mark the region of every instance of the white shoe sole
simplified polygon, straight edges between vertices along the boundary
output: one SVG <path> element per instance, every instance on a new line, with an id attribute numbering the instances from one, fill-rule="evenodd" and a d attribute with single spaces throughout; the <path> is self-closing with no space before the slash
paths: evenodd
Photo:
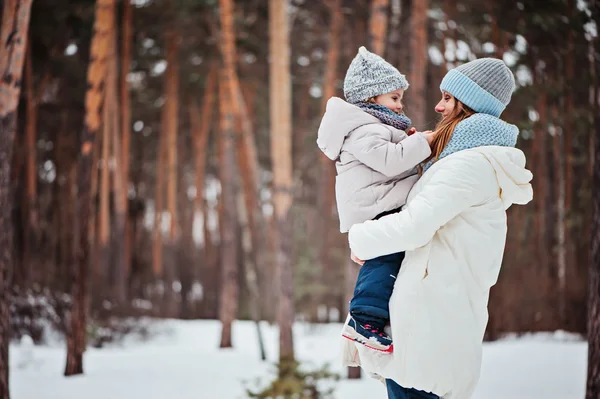
<path id="1" fill-rule="evenodd" d="M 365 339 L 362 335 L 358 334 L 355 330 L 347 325 L 345 325 L 342 334 L 343 337 L 352 341 L 356 342 L 369 348 L 384 353 L 393 353 L 393 343 L 388 347 L 373 341 Z"/>

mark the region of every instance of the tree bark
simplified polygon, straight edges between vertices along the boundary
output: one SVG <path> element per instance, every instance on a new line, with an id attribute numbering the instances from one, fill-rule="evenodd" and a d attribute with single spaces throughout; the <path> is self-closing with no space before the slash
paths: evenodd
<path id="1" fill-rule="evenodd" d="M 88 88 L 86 92 L 85 103 L 85 118 L 81 137 L 78 164 L 78 193 L 76 227 L 78 234 L 77 258 L 73 273 L 72 300 L 70 323 L 67 333 L 67 357 L 65 371 L 66 376 L 74 375 L 83 373 L 83 353 L 85 349 L 85 334 L 87 318 L 87 280 L 88 276 L 90 243 L 89 238 L 89 221 L 91 202 L 90 196 L 93 153 L 94 142 L 100 126 L 101 108 L 106 77 L 107 63 L 107 56 L 110 44 L 110 33 L 114 23 L 114 0 L 97 0 L 95 20 L 91 45 L 90 61 L 87 77 Z"/>
<path id="2" fill-rule="evenodd" d="M 225 70 L 226 82 L 230 98 L 234 99 L 233 103 L 238 123 L 241 129 L 237 129 L 236 149 L 241 177 L 247 227 L 245 231 L 243 243 L 246 281 L 252 297 L 251 309 L 252 317 L 256 323 L 259 337 L 259 346 L 261 346 L 262 337 L 258 322 L 260 318 L 260 298 L 257 278 L 258 274 L 258 266 L 265 263 L 266 256 L 264 235 L 265 225 L 259 203 L 258 164 L 253 129 L 236 70 L 235 59 L 236 54 L 235 37 L 235 32 L 233 20 L 233 0 L 221 0 L 220 5 L 222 12 L 220 13 L 222 38 L 221 47 Z M 264 357 L 263 350 L 260 356 Z"/>
<path id="3" fill-rule="evenodd" d="M 277 245 L 277 281 L 279 297 L 277 318 L 280 331 L 280 363 L 286 363 L 294 360 L 294 352 L 292 328 L 294 317 L 294 304 L 292 266 L 291 260 L 292 230 L 288 215 L 292 204 L 292 192 L 293 186 L 291 140 L 291 83 L 290 60 L 289 24 L 287 10 L 288 0 L 269 0 L 269 21 L 270 79 L 269 83 L 270 91 L 270 122 L 271 154 L 273 169 L 273 202 L 278 234 L 276 235 Z"/>
<path id="4" fill-rule="evenodd" d="M 236 317 L 239 291 L 238 285 L 237 218 L 235 175 L 235 139 L 233 122 L 234 118 L 230 105 L 232 100 L 229 95 L 225 73 L 220 73 L 219 85 L 220 132 L 218 136 L 219 153 L 219 177 L 221 184 L 221 196 L 222 216 L 220 221 L 221 243 L 221 289 L 219 315 L 222 326 L 220 348 L 232 347 L 232 324 Z M 223 8 L 219 12 L 231 12 L 231 9 Z"/>
<path id="5" fill-rule="evenodd" d="M 592 225 L 591 260 L 589 269 L 588 308 L 588 323 L 587 327 L 588 345 L 588 363 L 587 380 L 586 399 L 596 399 L 600 397 L 600 139 L 595 144 L 595 162 L 594 164 L 592 202 L 593 208 Z M 599 129 L 598 119 L 596 119 L 595 130 Z"/>
<path id="6" fill-rule="evenodd" d="M 336 176 L 335 165 L 332 161 L 319 151 L 320 168 L 319 189 L 317 192 L 317 206 L 320 216 L 317 220 L 317 239 L 315 243 L 318 249 L 317 255 L 321 270 L 321 277 L 325 278 L 327 272 L 335 269 L 330 263 L 329 257 L 331 248 L 329 235 L 333 221 L 332 214 L 335 198 L 335 180 Z M 330 4 L 330 27 L 328 48 L 323 83 L 322 111 L 325 112 L 327 101 L 334 96 L 336 91 L 337 71 L 339 60 L 339 45 L 343 16 L 341 10 L 341 0 L 332 0 Z M 321 302 L 326 298 L 319 298 Z"/>
<path id="7" fill-rule="evenodd" d="M 159 134 L 158 140 L 155 180 L 154 222 L 153 229 L 153 250 L 152 265 L 153 274 L 156 279 L 161 279 L 163 270 L 162 248 L 163 244 L 162 223 L 163 204 L 164 194 L 164 170 L 165 146 L 164 129 L 157 133 Z M 164 126 L 164 116 L 162 125 L 160 126 Z"/>
<path id="8" fill-rule="evenodd" d="M 0 178 L 0 312 L 0 398 L 9 398 L 9 355 L 8 351 L 10 338 L 9 303 L 9 276 L 13 269 L 13 238 L 14 232 L 11 217 L 12 204 L 11 173 L 11 162 L 17 122 L 17 111 L 22 83 L 22 76 L 30 14 L 32 0 L 5 0 L 2 16 L 0 51 Z"/>
<path id="9" fill-rule="evenodd" d="M 206 79 L 206 84 L 202 107 L 200 120 L 198 122 L 198 108 L 194 99 L 190 99 L 189 108 L 190 123 L 192 127 L 192 132 L 195 160 L 196 191 L 195 204 L 195 212 L 202 212 L 204 201 L 204 190 L 206 175 L 207 147 L 213 112 L 213 105 L 216 91 L 217 73 L 217 64 L 213 63 Z M 207 215 L 203 214 L 203 222 L 206 224 Z"/>
<path id="10" fill-rule="evenodd" d="M 565 166 L 566 150 L 565 145 L 564 130 L 559 130 L 554 134 L 553 153 L 553 161 L 555 169 L 557 193 L 556 204 L 557 215 L 556 228 L 556 254 L 557 268 L 558 290 L 558 309 L 561 325 L 567 326 L 567 303 L 566 280 L 567 263 L 566 224 L 566 197 Z M 559 111 L 556 105 L 554 105 L 552 111 L 556 126 L 558 126 Z"/>
<path id="11" fill-rule="evenodd" d="M 371 0 L 371 10 L 369 24 L 369 40 L 372 52 L 384 57 L 387 34 L 389 0 Z"/>
<path id="12" fill-rule="evenodd" d="M 167 209 L 170 215 L 169 239 L 172 244 L 179 233 L 178 228 L 176 200 L 177 194 L 177 147 L 179 96 L 179 36 L 175 25 L 177 21 L 173 21 L 171 26 L 167 29 L 167 69 L 165 73 L 165 104 L 163 109 L 166 114 L 165 118 L 166 142 L 167 153 L 166 166 L 169 178 L 167 180 Z"/>
<path id="13" fill-rule="evenodd" d="M 107 54 L 107 76 L 105 81 L 104 104 L 102 111 L 103 119 L 101 130 L 101 140 L 102 144 L 100 177 L 99 192 L 99 209 L 98 214 L 99 222 L 98 231 L 97 250 L 98 258 L 96 262 L 97 269 L 101 278 L 106 280 L 109 285 L 113 282 L 113 268 L 109 258 L 110 218 L 110 175 L 109 162 L 111 142 L 111 128 L 110 117 L 111 105 L 110 88 L 108 88 L 111 79 L 110 54 Z M 112 34 L 108 41 L 112 41 Z"/>
<path id="14" fill-rule="evenodd" d="M 127 199 L 125 192 L 124 176 L 122 169 L 123 154 L 121 150 L 121 145 L 119 117 L 118 78 L 117 80 L 118 63 L 116 25 L 111 38 L 112 48 L 109 60 L 108 73 L 108 79 L 106 85 L 109 114 L 109 130 L 111 146 L 109 151 L 111 163 L 113 167 L 112 174 L 112 189 L 114 209 L 112 232 L 110 246 L 113 257 L 111 261 L 113 273 L 112 290 L 112 298 L 118 305 L 124 305 L 127 299 L 128 273 L 126 262 L 125 243 L 127 239 L 125 227 Z"/>
<path id="15" fill-rule="evenodd" d="M 546 223 L 548 194 L 547 147 L 547 92 L 543 89 L 538 95 L 537 100 L 536 107 L 539 117 L 534 126 L 535 141 L 533 141 L 532 162 L 536 171 L 537 191 L 537 196 L 534 200 L 537 206 L 536 225 L 537 246 L 538 254 L 538 265 L 537 270 L 542 273 L 538 278 L 545 278 L 549 266 L 548 253 L 548 245 L 549 243 Z M 534 82 L 539 85 L 543 85 L 546 80 L 544 79 L 543 72 L 538 69 L 534 74 Z"/>
<path id="16" fill-rule="evenodd" d="M 26 116 L 25 128 L 26 184 L 26 198 L 24 206 L 23 256 L 20 274 L 21 283 L 27 285 L 32 278 L 33 264 L 32 257 L 37 246 L 38 228 L 37 195 L 37 168 L 36 155 L 37 107 L 38 97 L 34 85 L 31 46 L 27 46 L 27 58 L 25 66 L 26 96 Z M 41 92 L 45 85 L 43 81 L 39 88 Z"/>
<path id="17" fill-rule="evenodd" d="M 121 171 L 123 187 L 120 200 L 124 207 L 125 222 L 124 254 L 124 265 L 126 275 L 130 274 L 132 254 L 132 227 L 128 216 L 129 210 L 128 198 L 130 177 L 129 161 L 130 157 L 131 127 L 131 110 L 129 90 L 128 76 L 131 66 L 131 47 L 133 32 L 133 8 L 130 0 L 124 0 L 123 5 L 121 59 L 120 91 L 121 109 L 121 124 L 122 144 Z"/>
<path id="18" fill-rule="evenodd" d="M 413 1 L 411 15 L 411 35 L 410 39 L 411 55 L 411 63 L 410 96 L 412 105 L 411 110 L 411 116 L 413 124 L 420 130 L 426 128 L 425 124 L 426 110 L 426 81 L 428 62 L 428 20 L 427 13 L 429 4 L 429 0 Z"/>

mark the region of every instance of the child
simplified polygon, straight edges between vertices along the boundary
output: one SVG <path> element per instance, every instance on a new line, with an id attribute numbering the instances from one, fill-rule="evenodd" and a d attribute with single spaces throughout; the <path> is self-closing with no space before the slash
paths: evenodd
<path id="1" fill-rule="evenodd" d="M 406 134 L 411 122 L 402 112 L 403 93 L 409 86 L 405 76 L 382 58 L 370 52 L 364 47 L 360 47 L 347 72 L 344 83 L 344 94 L 347 101 L 334 97 L 329 100 L 318 133 L 317 144 L 327 157 L 337 162 L 336 195 L 341 233 L 347 232 L 353 224 L 380 217 L 398 211 L 405 202 L 410 190 L 418 178 L 416 166 L 431 155 L 430 142 L 434 139 L 431 132 Z M 390 353 L 393 349 L 391 338 L 383 330 L 389 319 L 388 302 L 405 253 L 397 253 L 366 261 L 360 270 L 350 308 L 350 317 L 342 336 L 377 350 Z"/>

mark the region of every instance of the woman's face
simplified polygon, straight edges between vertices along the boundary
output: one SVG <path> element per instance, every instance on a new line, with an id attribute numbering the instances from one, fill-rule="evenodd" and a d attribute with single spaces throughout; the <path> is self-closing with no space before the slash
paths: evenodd
<path id="1" fill-rule="evenodd" d="M 388 108 L 394 112 L 400 114 L 403 108 L 402 99 L 403 99 L 404 89 L 400 89 L 393 92 L 388 93 L 375 97 L 375 102 L 380 105 L 382 105 Z"/>
<path id="2" fill-rule="evenodd" d="M 445 117 L 449 115 L 453 112 L 456 105 L 456 100 L 452 95 L 445 91 L 442 92 L 442 97 L 439 103 L 435 106 L 435 111 L 441 114 Z"/>

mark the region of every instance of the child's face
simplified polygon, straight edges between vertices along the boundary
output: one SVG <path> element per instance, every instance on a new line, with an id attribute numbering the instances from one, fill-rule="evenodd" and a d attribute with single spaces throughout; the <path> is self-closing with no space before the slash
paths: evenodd
<path id="1" fill-rule="evenodd" d="M 456 105 L 456 101 L 454 96 L 445 91 L 442 92 L 442 97 L 439 103 L 435 106 L 435 111 L 441 114 L 445 117 L 452 113 Z"/>
<path id="2" fill-rule="evenodd" d="M 403 100 L 404 89 L 400 89 L 398 90 L 375 97 L 375 102 L 380 105 L 384 106 L 396 113 L 401 113 L 403 109 L 402 98 Z"/>

